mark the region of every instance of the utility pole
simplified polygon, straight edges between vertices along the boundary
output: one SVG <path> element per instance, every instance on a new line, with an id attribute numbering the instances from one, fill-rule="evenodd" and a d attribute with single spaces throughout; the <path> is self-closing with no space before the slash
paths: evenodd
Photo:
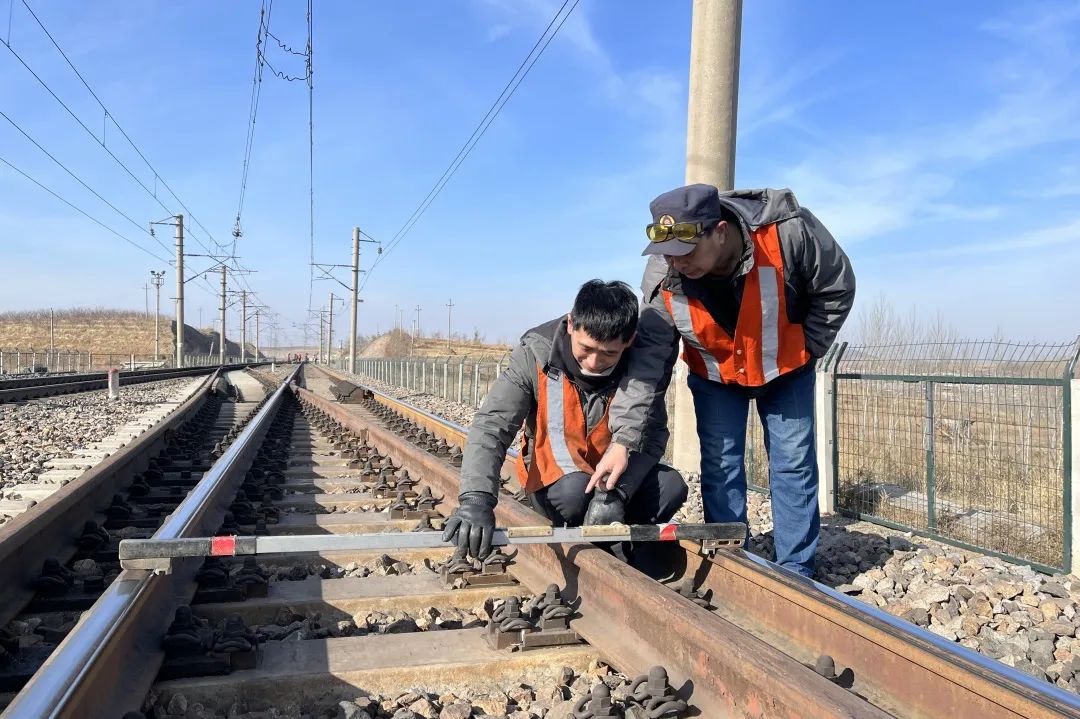
<path id="1" fill-rule="evenodd" d="M 451 325 L 452 309 L 454 305 L 451 298 L 446 306 L 448 307 L 448 317 L 447 346 L 448 354 L 451 348 Z"/>
<path id="2" fill-rule="evenodd" d="M 176 335 L 175 366 L 179 368 L 184 366 L 183 356 L 184 342 L 184 261 L 184 248 L 183 225 L 184 215 L 175 215 L 176 275 L 177 286 L 176 295 Z"/>
<path id="3" fill-rule="evenodd" d="M 399 315 L 399 305 L 395 303 L 394 310 L 393 326 L 395 330 L 401 329 L 400 328 L 398 319 Z"/>
<path id="4" fill-rule="evenodd" d="M 256 309 L 255 314 L 256 333 L 255 336 L 255 361 L 258 362 L 260 358 L 260 309 Z"/>
<path id="5" fill-rule="evenodd" d="M 352 238 L 352 282 L 350 328 L 349 345 L 349 353 L 347 369 L 349 373 L 355 373 L 357 332 L 358 328 L 359 280 L 359 259 L 360 227 L 354 227 Z"/>
<path id="6" fill-rule="evenodd" d="M 50 353 L 55 352 L 55 346 L 54 331 L 55 327 L 54 318 L 54 309 L 50 307 L 50 338 L 49 349 Z M 45 362 L 48 364 L 48 361 Z"/>
<path id="7" fill-rule="evenodd" d="M 421 332 L 420 323 L 420 316 L 421 308 L 418 304 L 415 308 L 416 314 L 415 336 L 419 337 Z"/>
<path id="8" fill-rule="evenodd" d="M 165 271 L 156 271 L 150 270 L 152 278 L 151 282 L 156 291 L 154 334 L 155 351 L 154 356 L 155 364 L 160 358 L 160 330 L 159 326 L 160 314 L 160 292 L 164 282 Z"/>
<path id="9" fill-rule="evenodd" d="M 241 363 L 246 362 L 246 332 L 247 310 L 247 290 L 241 290 Z"/>
<path id="10" fill-rule="evenodd" d="M 323 317 L 324 311 L 319 311 L 319 343 L 317 355 L 318 361 L 322 361 L 323 354 L 324 330 L 324 321 Z"/>
<path id="11" fill-rule="evenodd" d="M 709 183 L 722 191 L 734 188 L 734 175 L 742 12 L 742 0 L 693 0 L 691 41 L 686 166 L 685 183 Z M 679 362 L 672 380 L 675 392 L 675 409 L 673 415 L 673 463 L 678 469 L 697 471 L 700 465 L 700 454 L 693 403 L 685 381 L 686 364 Z"/>
<path id="12" fill-rule="evenodd" d="M 318 263 L 312 262 L 312 266 L 319 269 L 323 274 L 315 279 L 326 279 L 333 280 L 348 290 L 352 305 L 350 309 L 350 325 L 349 358 L 346 366 L 351 373 L 355 368 L 356 345 L 357 331 L 359 295 L 359 247 L 361 242 L 379 243 L 373 239 L 361 239 L 362 232 L 359 227 L 354 227 L 352 234 L 352 263 L 347 265 Z M 340 281 L 333 273 L 338 268 L 351 270 L 352 274 L 351 286 Z M 328 344 L 327 349 L 328 360 L 332 353 L 332 345 Z M 381 244 L 378 251 L 381 253 Z"/>
<path id="13" fill-rule="evenodd" d="M 326 358 L 327 365 L 329 366 L 331 359 L 332 352 L 333 322 L 333 307 L 334 295 L 331 290 L 329 294 L 328 305 L 327 347 Z"/>
<path id="14" fill-rule="evenodd" d="M 219 352 L 219 364 L 224 366 L 226 355 L 226 318 L 227 296 L 227 268 L 223 261 L 220 268 L 221 274 L 220 311 L 219 319 L 220 323 Z"/>

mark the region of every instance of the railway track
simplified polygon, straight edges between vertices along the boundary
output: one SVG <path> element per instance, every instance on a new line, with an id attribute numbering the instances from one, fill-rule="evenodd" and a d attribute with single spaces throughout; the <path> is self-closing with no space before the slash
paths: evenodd
<path id="1" fill-rule="evenodd" d="M 333 709 L 376 716 L 469 716 L 460 700 L 467 690 L 483 686 L 497 705 L 482 710 L 495 717 L 541 700 L 534 687 L 549 687 L 543 714 L 591 718 L 683 716 L 679 700 L 690 704 L 686 714 L 707 717 L 1080 717 L 1078 699 L 739 551 L 704 557 L 696 544 L 684 543 L 674 556 L 666 588 L 591 545 L 524 545 L 512 560 L 469 569 L 452 560 L 450 548 L 382 554 L 324 551 L 251 559 L 176 560 L 169 575 L 129 568 L 118 575 L 6 709 L 3 717 L 117 717 L 149 706 L 158 717 L 197 703 L 217 713 Z M 328 399 L 340 379 L 311 366 L 305 372 L 309 389 L 279 385 L 208 469 L 153 536 L 164 538 L 238 534 L 304 535 L 388 531 L 434 531 L 456 503 L 457 481 L 454 461 L 464 430 L 393 399 L 344 387 L 345 404 Z M 663 665 L 669 676 L 629 685 L 605 678 L 618 711 L 609 710 L 604 691 L 569 702 L 550 695 L 601 679 L 601 660 L 633 677 Z M 534 526 L 544 521 L 507 494 L 496 510 L 500 526 Z M 572 613 L 571 628 L 585 643 L 571 644 L 559 621 L 540 622 L 545 611 L 553 621 Z M 0 572 L 12 572 L 17 549 L 0 556 Z M 502 645 L 545 644 L 545 631 L 552 646 L 514 652 Z M 177 491 L 152 486 L 148 502 Z M 25 586 L 25 578 L 11 573 L 4 587 Z"/>
<path id="2" fill-rule="evenodd" d="M 108 373 L 96 373 L 47 375 L 25 378 L 0 380 L 0 404 L 108 388 Z M 127 371 L 120 373 L 120 386 L 164 380 L 210 373 L 217 369 L 217 365 L 185 368 L 173 368 Z M 235 370 L 249 365 L 234 364 L 221 366 L 224 371 Z"/>
<path id="3" fill-rule="evenodd" d="M 0 621 L 0 697 L 9 699 L 47 659 L 54 648 L 120 571 L 115 549 L 122 536 L 148 536 L 184 496 L 184 487 L 193 485 L 198 474 L 210 465 L 215 448 L 253 412 L 263 391 L 261 385 L 252 378 L 243 391 L 247 396 L 233 402 L 211 396 L 210 387 L 222 370 L 214 370 L 187 401 L 124 447 L 112 453 L 99 464 L 64 485 L 0 528 Z M 166 477 L 176 478 L 169 495 L 159 502 L 149 500 Z"/>

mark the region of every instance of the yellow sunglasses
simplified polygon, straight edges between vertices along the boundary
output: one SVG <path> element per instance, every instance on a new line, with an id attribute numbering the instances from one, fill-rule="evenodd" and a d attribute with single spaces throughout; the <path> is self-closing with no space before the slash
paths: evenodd
<path id="1" fill-rule="evenodd" d="M 651 242 L 662 242 L 671 239 L 675 239 L 687 242 L 696 242 L 704 234 L 706 227 L 703 223 L 677 223 L 670 225 L 665 225 L 653 223 L 646 226 L 646 234 Z"/>

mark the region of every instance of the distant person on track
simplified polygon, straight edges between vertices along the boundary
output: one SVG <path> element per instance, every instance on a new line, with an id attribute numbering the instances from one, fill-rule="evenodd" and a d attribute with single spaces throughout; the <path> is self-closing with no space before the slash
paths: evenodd
<path id="1" fill-rule="evenodd" d="M 640 308 L 634 292 L 626 283 L 591 280 L 580 288 L 570 313 L 527 331 L 511 354 L 509 366 L 494 383 L 470 427 L 462 461 L 459 507 L 446 523 L 443 540 L 457 542 L 459 550 L 482 559 L 490 554 L 502 467 L 507 449 L 524 423 L 524 436 L 517 464 L 518 479 L 534 508 L 558 526 L 612 523 L 659 523 L 668 521 L 685 501 L 688 488 L 677 471 L 658 462 L 664 451 L 668 436 L 663 398 L 643 419 L 641 450 L 629 456 L 627 469 L 616 482 L 598 486 L 589 479 L 613 439 L 608 424 L 609 405 L 627 371 Z M 625 561 L 627 547 L 617 544 L 613 551 Z"/>
<path id="2" fill-rule="evenodd" d="M 701 452 L 701 487 L 705 522 L 747 522 L 744 455 L 749 402 L 755 399 L 768 455 L 776 562 L 805 576 L 812 576 L 820 526 L 814 428 L 814 364 L 829 348 L 852 308 L 856 281 L 848 258 L 826 228 L 787 189 L 720 192 L 711 185 L 696 184 L 669 191 L 651 202 L 652 221 L 645 230 L 650 241 L 643 254 L 649 256 L 642 283 L 645 303 L 625 382 L 611 404 L 612 446 L 597 467 L 593 480 L 622 481 L 630 456 L 652 442 L 647 410 L 666 392 L 681 338 L 696 413 Z"/>

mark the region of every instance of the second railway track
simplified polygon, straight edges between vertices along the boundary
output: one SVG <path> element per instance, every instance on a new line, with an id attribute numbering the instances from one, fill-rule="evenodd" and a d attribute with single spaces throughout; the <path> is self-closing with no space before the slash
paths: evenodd
<path id="1" fill-rule="evenodd" d="M 0 380 L 0 403 L 15 402 L 108 388 L 108 374 L 103 372 L 79 374 L 59 374 L 35 376 L 13 379 L 9 378 Z M 171 368 L 128 371 L 120 373 L 120 381 L 123 386 L 212 373 L 218 366 L 200 366 L 199 367 Z M 250 364 L 221 365 L 222 372 L 242 368 Z"/>
<path id="2" fill-rule="evenodd" d="M 213 716 L 263 712 L 338 711 L 347 716 L 469 716 L 476 710 L 495 716 L 657 717 L 682 715 L 679 700 L 690 703 L 688 717 L 1080 717 L 1078 699 L 738 551 L 703 557 L 694 543 L 683 543 L 667 588 L 590 545 L 523 545 L 503 576 L 499 564 L 469 568 L 451 564 L 444 580 L 450 549 L 375 554 L 326 552 L 246 560 L 179 560 L 167 576 L 134 569 L 122 571 L 10 705 L 4 717 L 121 717 L 126 711 L 149 710 L 153 716 L 182 716 L 197 703 Z M 453 461 L 463 430 L 408 405 L 360 390 L 361 403 L 331 402 L 329 393 L 281 385 L 226 448 L 154 535 L 163 538 L 258 533 L 283 535 L 383 531 L 434 531 L 456 503 L 457 471 Z M 571 683 L 599 683 L 601 659 L 631 677 L 663 665 L 671 677 L 627 685 L 610 675 L 594 700 L 535 696 L 533 684 L 569 694 Z M 522 652 L 499 647 L 562 632 L 558 619 L 572 611 L 571 627 L 587 642 Z M 507 493 L 496 510 L 500 525 L 511 527 L 544 523 Z M 304 374 L 314 390 L 342 380 L 317 367 Z M 469 688 L 482 687 L 500 706 L 473 706 Z"/>

